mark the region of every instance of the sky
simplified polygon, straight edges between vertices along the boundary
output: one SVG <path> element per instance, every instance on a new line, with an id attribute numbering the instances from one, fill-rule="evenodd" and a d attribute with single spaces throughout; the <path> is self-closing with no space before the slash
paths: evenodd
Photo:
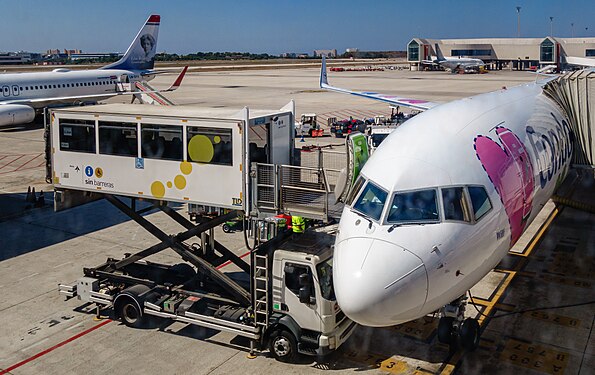
<path id="1" fill-rule="evenodd" d="M 18 51 L 43 52 L 49 49 L 80 49 L 84 52 L 124 52 L 149 14 L 161 14 L 161 21 L 157 51 L 180 54 L 196 52 L 225 51 L 279 54 L 285 52 L 306 52 L 311 54 L 314 49 L 337 49 L 340 54 L 348 47 L 368 51 L 391 50 L 404 50 L 412 37 L 432 38 L 515 37 L 517 33 L 517 17 L 516 6 L 521 6 L 521 37 L 543 37 L 550 34 L 550 17 L 553 17 L 553 35 L 561 37 L 571 37 L 573 22 L 575 37 L 595 36 L 595 0 L 547 0 L 490 1 L 474 0 L 444 1 L 358 0 L 239 0 L 198 0 L 194 1 L 120 0 L 0 0 L 0 51 Z"/>

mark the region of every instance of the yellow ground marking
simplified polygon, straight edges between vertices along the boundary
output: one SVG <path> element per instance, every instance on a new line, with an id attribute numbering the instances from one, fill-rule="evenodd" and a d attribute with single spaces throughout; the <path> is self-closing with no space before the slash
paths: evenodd
<path id="1" fill-rule="evenodd" d="M 509 285 L 516 275 L 526 264 L 526 260 L 541 240 L 543 236 L 553 221 L 561 211 L 556 207 L 550 214 L 544 223 L 522 253 L 508 252 L 509 255 L 517 256 L 525 258 L 523 262 L 519 262 L 514 266 L 514 270 L 506 270 L 498 269 L 498 271 L 506 274 L 505 278 L 500 284 L 497 291 L 487 303 L 482 315 L 477 319 L 481 327 L 485 322 L 486 318 L 500 301 L 504 293 L 507 289 Z M 444 367 L 440 373 L 442 375 L 448 375 L 453 373 L 456 368 L 456 365 L 462 357 L 462 351 L 458 350 Z"/>
<path id="2" fill-rule="evenodd" d="M 522 367 L 551 374 L 563 374 L 569 359 L 569 353 L 558 351 L 545 346 L 525 342 L 513 339 L 509 339 L 506 343 L 504 350 L 500 354 L 500 360 L 506 361 Z"/>

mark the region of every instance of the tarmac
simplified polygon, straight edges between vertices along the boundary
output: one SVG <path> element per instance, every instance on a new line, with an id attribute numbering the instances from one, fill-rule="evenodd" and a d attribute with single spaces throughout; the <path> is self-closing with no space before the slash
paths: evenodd
<path id="1" fill-rule="evenodd" d="M 466 315 L 479 318 L 482 329 L 480 348 L 474 352 L 463 352 L 438 343 L 436 335 L 437 319 L 431 316 L 391 328 L 358 327 L 343 347 L 326 358 L 304 357 L 296 365 L 277 362 L 265 352 L 248 360 L 248 343 L 232 334 L 158 320 L 145 329 L 131 329 L 112 319 L 94 320 L 94 309 L 75 299 L 64 301 L 57 291 L 58 283 L 70 283 L 82 276 L 82 268 L 98 265 L 110 257 L 118 258 L 153 245 L 157 240 L 103 199 L 59 213 L 52 212 L 52 186 L 46 183 L 42 120 L 33 124 L 0 128 L 0 294 L 0 374 L 158 373 L 197 374 L 259 373 L 264 374 L 332 373 L 457 374 L 591 374 L 595 373 L 595 340 L 592 333 L 594 322 L 595 214 L 548 202 L 527 232 L 498 266 L 471 290 L 474 304 L 467 305 Z M 166 95 L 177 104 L 215 107 L 275 109 L 295 98 L 298 114 L 315 112 L 324 124 L 327 118 L 369 117 L 391 114 L 386 104 L 318 90 L 318 68 L 257 70 L 189 73 L 179 90 Z M 482 75 L 453 75 L 443 72 L 414 72 L 398 70 L 366 72 L 331 72 L 328 79 L 337 86 L 442 102 L 531 81 L 535 76 L 525 72 L 500 71 Z M 571 172 L 558 195 L 586 204 L 595 206 L 593 171 Z M 238 255 L 246 254 L 241 232 L 226 234 L 218 226 L 215 237 Z M 149 213 L 144 216 L 169 234 L 184 230 L 162 213 Z M 296 145 L 342 145 L 342 139 L 327 137 L 296 141 Z M 25 202 L 28 186 L 44 192 L 45 203 Z M 172 250 L 150 257 L 153 261 L 174 264 L 180 260 Z M 168 87 L 175 74 L 159 76 L 151 84 L 156 87 Z M 107 102 L 123 102 L 118 97 Z M 184 205 L 176 208 L 185 213 Z"/>

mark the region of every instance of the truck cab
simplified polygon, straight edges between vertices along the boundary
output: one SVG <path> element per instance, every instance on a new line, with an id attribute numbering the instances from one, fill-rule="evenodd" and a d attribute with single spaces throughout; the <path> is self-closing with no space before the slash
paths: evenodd
<path id="1" fill-rule="evenodd" d="M 277 325 L 295 337 L 297 353 L 324 355 L 339 347 L 349 336 L 355 325 L 342 312 L 336 301 L 332 280 L 332 239 L 335 237 L 331 234 L 333 225 L 331 229 L 321 228 L 315 231 L 309 231 L 301 236 L 296 236 L 283 244 L 274 252 L 272 270 L 273 275 L 272 282 L 272 327 Z M 270 350 L 277 358 L 292 345 L 291 341 L 280 338 L 273 328 L 270 340 Z"/>

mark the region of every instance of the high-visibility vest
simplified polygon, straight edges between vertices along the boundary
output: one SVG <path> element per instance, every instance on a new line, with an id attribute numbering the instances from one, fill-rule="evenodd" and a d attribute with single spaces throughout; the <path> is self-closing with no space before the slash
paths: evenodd
<path id="1" fill-rule="evenodd" d="M 303 217 L 299 216 L 292 216 L 292 229 L 294 233 L 303 233 L 305 230 L 305 220 Z"/>

